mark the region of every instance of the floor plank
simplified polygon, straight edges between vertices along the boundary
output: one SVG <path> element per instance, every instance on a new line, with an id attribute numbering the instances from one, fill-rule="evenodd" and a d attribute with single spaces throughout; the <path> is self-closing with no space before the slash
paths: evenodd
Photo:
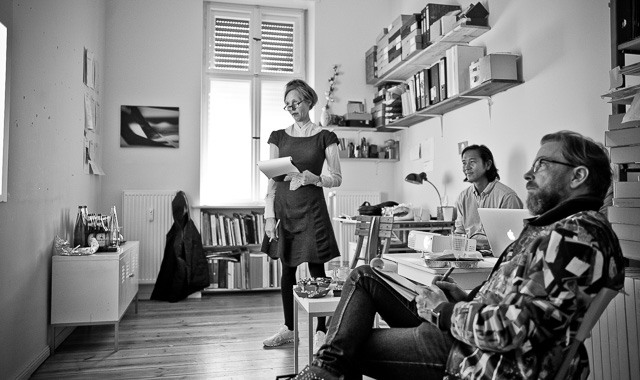
<path id="1" fill-rule="evenodd" d="M 274 379 L 278 375 L 293 373 L 293 345 L 289 344 L 279 348 L 263 349 L 262 341 L 277 330 L 283 319 L 280 293 L 275 292 L 235 293 L 205 295 L 199 299 L 188 299 L 175 303 L 140 300 L 138 315 L 131 306 L 120 323 L 119 352 L 113 352 L 114 336 L 113 326 L 79 326 L 38 369 L 30 378 L 35 379 L 129 379 L 170 378 L 205 379 Z M 300 353 L 308 351 L 308 338 L 306 318 L 300 318 Z M 301 367 L 306 365 L 306 355 L 300 354 Z"/>

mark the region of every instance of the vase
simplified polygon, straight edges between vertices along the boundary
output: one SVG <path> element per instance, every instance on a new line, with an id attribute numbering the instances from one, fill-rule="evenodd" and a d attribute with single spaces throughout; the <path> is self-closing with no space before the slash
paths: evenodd
<path id="1" fill-rule="evenodd" d="M 326 127 L 330 125 L 331 119 L 331 114 L 328 108 L 327 107 L 323 107 L 322 112 L 320 116 L 320 124 L 322 127 Z"/>

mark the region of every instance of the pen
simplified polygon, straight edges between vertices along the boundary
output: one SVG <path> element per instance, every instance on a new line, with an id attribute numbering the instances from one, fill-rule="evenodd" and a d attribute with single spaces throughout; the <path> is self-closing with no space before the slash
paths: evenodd
<path id="1" fill-rule="evenodd" d="M 442 279 L 439 281 L 446 281 L 451 273 L 452 273 L 455 268 L 456 267 L 450 267 L 444 275 Z"/>
<path id="2" fill-rule="evenodd" d="M 277 229 L 279 225 L 280 221 L 280 219 L 278 219 L 275 226 L 275 230 L 274 234 L 276 239 L 277 239 Z M 272 242 L 273 238 L 272 236 L 269 240 L 269 242 Z"/>

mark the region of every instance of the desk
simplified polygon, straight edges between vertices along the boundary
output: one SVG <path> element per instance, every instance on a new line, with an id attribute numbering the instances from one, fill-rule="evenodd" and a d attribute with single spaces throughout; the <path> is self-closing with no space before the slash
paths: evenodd
<path id="1" fill-rule="evenodd" d="M 413 230 L 433 232 L 440 232 L 445 231 L 450 233 L 454 225 L 453 221 L 434 220 L 417 222 L 412 220 L 394 220 L 392 231 L 397 239 L 402 243 L 403 247 L 398 248 L 406 252 L 407 242 L 409 231 Z M 352 219 L 348 219 L 333 217 L 332 221 L 339 223 L 338 234 L 338 242 L 340 250 L 343 256 L 349 256 L 344 253 L 349 253 L 348 240 L 345 239 L 350 235 L 355 236 L 355 228 L 357 221 Z M 392 246 L 390 252 L 396 251 L 399 249 Z"/>
<path id="2" fill-rule="evenodd" d="M 397 273 L 416 282 L 427 285 L 432 283 L 433 279 L 436 275 L 443 275 L 448 268 L 429 268 L 425 264 L 421 253 L 407 253 L 403 254 L 392 254 L 384 255 L 383 259 L 397 264 Z M 497 261 L 497 258 L 485 258 L 476 269 L 462 269 L 456 268 L 449 277 L 453 278 L 460 287 L 466 290 L 470 290 L 474 288 L 487 278 Z"/>
<path id="3" fill-rule="evenodd" d="M 305 298 L 299 297 L 297 293 L 293 292 L 295 302 L 294 305 L 294 372 L 298 373 L 299 364 L 298 366 L 298 352 L 299 335 L 298 320 L 298 311 L 300 305 L 308 315 L 308 331 L 309 335 L 308 362 L 310 364 L 313 358 L 313 344 L 314 332 L 313 317 L 332 316 L 340 300 L 340 297 L 333 297 L 333 290 L 328 295 L 322 298 Z"/>

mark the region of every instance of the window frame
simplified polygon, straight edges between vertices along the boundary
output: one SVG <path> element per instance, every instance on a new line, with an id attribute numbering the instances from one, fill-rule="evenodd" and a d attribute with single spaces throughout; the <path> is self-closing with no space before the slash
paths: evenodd
<path id="1" fill-rule="evenodd" d="M 306 79 L 306 50 L 307 46 L 306 25 L 306 9 L 268 7 L 212 2 L 204 2 L 204 26 L 202 74 L 201 115 L 200 174 L 200 199 L 203 206 L 259 204 L 263 204 L 265 194 L 260 194 L 260 178 L 261 174 L 256 165 L 260 157 L 261 149 L 269 149 L 265 141 L 260 141 L 261 99 L 262 81 L 301 79 Z M 223 200 L 216 201 L 213 205 L 206 194 L 205 179 L 210 171 L 208 166 L 209 118 L 209 101 L 210 83 L 212 78 L 244 80 L 250 80 L 251 96 L 251 158 L 252 166 L 249 174 L 251 178 L 251 199 L 241 203 L 234 201 L 230 202 Z M 238 71 L 217 69 L 212 67 L 213 59 L 213 42 L 216 17 L 237 18 L 246 18 L 250 20 L 249 68 L 246 72 Z M 292 22 L 294 26 L 294 59 L 293 72 L 285 73 L 261 72 L 261 30 L 263 21 L 286 22 Z"/>

